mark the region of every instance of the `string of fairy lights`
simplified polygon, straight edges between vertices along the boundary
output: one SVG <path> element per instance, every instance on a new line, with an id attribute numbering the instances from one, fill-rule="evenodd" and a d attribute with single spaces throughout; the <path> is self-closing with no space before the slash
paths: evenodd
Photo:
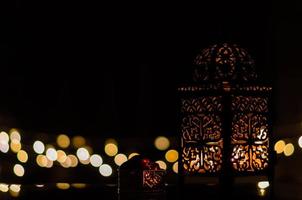
<path id="1" fill-rule="evenodd" d="M 42 168 L 52 168 L 55 164 L 65 168 L 74 168 L 81 164 L 84 165 L 90 165 L 93 167 L 98 168 L 99 174 L 104 177 L 110 177 L 113 173 L 113 168 L 109 163 L 105 163 L 103 158 L 106 156 L 113 159 L 114 163 L 119 166 L 136 155 L 139 155 L 139 152 L 132 152 L 127 156 L 126 154 L 119 152 L 118 142 L 112 138 L 106 139 L 103 147 L 104 152 L 99 154 L 95 153 L 92 147 L 88 145 L 85 138 L 79 135 L 71 138 L 65 134 L 57 135 L 55 144 L 53 143 L 46 143 L 41 140 L 36 140 L 30 145 L 23 145 L 21 135 L 22 135 L 18 129 L 12 129 L 7 132 L 3 131 L 0 132 L 0 152 L 5 154 L 10 153 L 17 158 L 18 163 L 14 164 L 12 168 L 14 175 L 21 178 L 25 175 L 26 171 L 24 164 L 28 162 L 30 157 L 34 158 L 36 165 Z M 169 149 L 170 145 L 170 140 L 164 136 L 159 136 L 154 139 L 154 145 L 156 149 L 164 153 L 164 159 L 156 161 L 163 170 L 168 170 L 167 163 L 170 163 L 171 169 L 174 173 L 178 173 L 178 152 L 174 149 Z M 21 184 L 12 184 L 0 183 L 0 192 L 9 192 L 13 197 L 17 197 L 21 190 Z M 57 183 L 56 187 L 63 190 L 69 189 L 70 187 L 79 188 L 84 188 L 87 184 L 79 183 L 75 183 L 71 184 L 67 183 Z M 76 150 L 75 153 L 70 153 L 71 145 L 73 150 Z M 36 187 L 44 187 L 44 184 L 37 184 Z"/>

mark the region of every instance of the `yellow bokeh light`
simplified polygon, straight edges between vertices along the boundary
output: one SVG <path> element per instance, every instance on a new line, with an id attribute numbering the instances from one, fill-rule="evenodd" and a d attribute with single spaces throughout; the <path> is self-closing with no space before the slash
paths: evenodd
<path id="1" fill-rule="evenodd" d="M 105 145 L 105 153 L 109 156 L 114 156 L 118 153 L 118 149 L 117 145 L 112 143 L 109 143 Z"/>
<path id="2" fill-rule="evenodd" d="M 65 162 L 65 161 L 67 157 L 65 152 L 61 150 L 58 150 L 57 153 L 57 161 L 61 163 Z"/>
<path id="3" fill-rule="evenodd" d="M 135 153 L 131 153 L 128 157 L 128 159 L 130 159 L 134 157 L 134 156 L 141 155 L 139 153 L 133 152 Z"/>
<path id="4" fill-rule="evenodd" d="M 279 140 L 279 141 L 275 143 L 274 148 L 275 151 L 279 154 L 283 152 L 286 144 L 285 143 L 283 140 Z"/>
<path id="5" fill-rule="evenodd" d="M 3 192 L 8 192 L 9 189 L 8 184 L 0 183 L 0 191 Z"/>
<path id="6" fill-rule="evenodd" d="M 263 189 L 265 189 L 269 187 L 269 182 L 267 181 L 262 181 L 258 182 L 257 186 L 258 184 L 258 188 Z"/>
<path id="7" fill-rule="evenodd" d="M 71 167 L 71 159 L 67 156 L 66 155 L 65 161 L 60 163 L 64 168 L 68 168 Z"/>
<path id="8" fill-rule="evenodd" d="M 76 156 L 74 155 L 68 155 L 68 159 L 69 157 L 71 161 L 71 167 L 76 167 L 78 164 L 78 160 Z"/>
<path id="9" fill-rule="evenodd" d="M 298 140 L 298 144 L 301 149 L 302 147 L 302 136 L 300 136 Z"/>
<path id="10" fill-rule="evenodd" d="M 10 146 L 11 150 L 15 153 L 17 153 L 21 150 L 22 146 L 20 142 L 20 141 L 13 139 L 10 144 Z"/>
<path id="11" fill-rule="evenodd" d="M 101 175 L 107 177 L 111 175 L 112 174 L 112 170 L 111 166 L 107 164 L 104 164 L 100 166 L 99 171 Z"/>
<path id="12" fill-rule="evenodd" d="M 71 184 L 71 186 L 78 189 L 82 189 L 86 187 L 86 184 L 84 183 L 75 183 Z"/>
<path id="13" fill-rule="evenodd" d="M 74 138 L 73 136 L 72 142 L 74 147 L 79 148 L 85 145 L 86 143 L 86 141 L 84 137 L 80 136 L 75 136 Z"/>
<path id="14" fill-rule="evenodd" d="M 176 173 L 178 173 L 178 162 L 175 162 L 172 167 L 173 171 Z"/>
<path id="15" fill-rule="evenodd" d="M 39 141 L 35 141 L 33 145 L 33 147 L 34 151 L 38 154 L 42 154 L 45 150 L 45 144 L 44 146 L 43 142 Z"/>
<path id="16" fill-rule="evenodd" d="M 48 160 L 46 156 L 42 155 L 38 155 L 36 158 L 36 160 L 37 164 L 41 167 L 46 167 L 48 162 Z"/>
<path id="17" fill-rule="evenodd" d="M 58 189 L 65 190 L 69 189 L 70 188 L 70 184 L 68 183 L 57 183 L 56 185 Z"/>
<path id="18" fill-rule="evenodd" d="M 166 170 L 167 168 L 167 166 L 165 162 L 161 160 L 159 160 L 155 162 L 159 165 L 160 169 Z"/>
<path id="19" fill-rule="evenodd" d="M 3 131 L 1 132 L 0 133 L 0 143 L 2 144 L 10 142 L 9 141 L 9 137 L 7 133 Z"/>
<path id="20" fill-rule="evenodd" d="M 48 150 L 47 148 L 46 155 L 46 156 L 49 160 L 54 161 L 57 159 L 58 155 L 57 156 L 57 151 L 53 148 L 49 148 Z"/>
<path id="21" fill-rule="evenodd" d="M 63 134 L 59 135 L 57 138 L 57 142 L 58 146 L 62 148 L 66 148 L 69 147 L 70 143 L 70 140 L 68 136 Z"/>
<path id="22" fill-rule="evenodd" d="M 15 192 L 10 190 L 9 192 L 11 196 L 16 198 L 19 197 L 19 192 Z"/>
<path id="23" fill-rule="evenodd" d="M 284 155 L 287 156 L 291 156 L 294 152 L 294 145 L 292 143 L 288 143 L 284 148 Z"/>
<path id="24" fill-rule="evenodd" d="M 172 149 L 168 151 L 167 151 L 165 155 L 165 157 L 167 161 L 172 163 L 178 160 L 178 152 L 176 150 Z"/>
<path id="25" fill-rule="evenodd" d="M 170 144 L 170 142 L 168 138 L 163 136 L 159 136 L 155 139 L 154 143 L 155 147 L 159 150 L 165 150 L 169 148 Z"/>
<path id="26" fill-rule="evenodd" d="M 22 165 L 18 164 L 15 164 L 13 168 L 13 170 L 16 176 L 20 177 L 24 176 L 25 171 Z"/>
<path id="27" fill-rule="evenodd" d="M 21 185 L 17 184 L 11 184 L 9 188 L 10 190 L 17 193 L 20 192 L 21 188 Z"/>
<path id="28" fill-rule="evenodd" d="M 117 147 L 118 144 L 116 140 L 112 138 L 108 138 L 107 140 L 106 138 L 105 145 L 111 143 L 116 145 Z"/>
<path id="29" fill-rule="evenodd" d="M 47 158 L 47 163 L 46 168 L 51 168 L 53 165 L 53 161 L 48 159 Z"/>
<path id="30" fill-rule="evenodd" d="M 86 165 L 90 164 L 90 159 L 86 159 L 88 160 L 79 160 L 80 163 Z"/>
<path id="31" fill-rule="evenodd" d="M 120 166 L 125 162 L 127 161 L 127 156 L 124 154 L 117 154 L 114 159 L 114 160 L 116 164 L 116 165 Z"/>
<path id="32" fill-rule="evenodd" d="M 93 154 L 90 158 L 90 162 L 93 167 L 99 167 L 103 164 L 103 160 L 101 156 L 97 154 Z"/>
<path id="33" fill-rule="evenodd" d="M 20 142 L 21 140 L 21 136 L 18 130 L 14 129 L 11 129 L 10 132 L 10 137 L 11 141 L 16 140 Z"/>
<path id="34" fill-rule="evenodd" d="M 20 162 L 25 163 L 28 161 L 28 156 L 27 152 L 23 151 L 25 150 L 20 150 L 17 154 L 17 158 Z"/>

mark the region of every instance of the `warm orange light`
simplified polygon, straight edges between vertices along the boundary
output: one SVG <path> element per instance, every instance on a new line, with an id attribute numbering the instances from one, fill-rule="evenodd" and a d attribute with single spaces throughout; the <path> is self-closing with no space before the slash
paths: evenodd
<path id="1" fill-rule="evenodd" d="M 78 164 L 78 160 L 76 156 L 74 155 L 68 155 L 68 159 L 69 157 L 71 161 L 71 167 L 76 167 Z"/>
<path id="2" fill-rule="evenodd" d="M 284 155 L 287 156 L 291 156 L 294 152 L 294 145 L 292 143 L 288 143 L 284 148 Z"/>
<path id="3" fill-rule="evenodd" d="M 127 161 L 127 156 L 124 154 L 117 154 L 114 159 L 114 160 L 116 164 L 116 165 L 120 166 L 125 162 Z"/>
<path id="4" fill-rule="evenodd" d="M 57 161 L 61 163 L 64 163 L 67 157 L 64 151 L 60 150 L 58 150 L 57 153 Z"/>
<path id="5" fill-rule="evenodd" d="M 131 153 L 128 157 L 128 159 L 130 159 L 135 156 L 137 155 L 141 155 L 139 153 L 133 152 L 135 153 Z"/>
<path id="6" fill-rule="evenodd" d="M 117 145 L 112 143 L 109 143 L 105 145 L 105 153 L 109 156 L 114 156 L 118 153 L 118 149 Z"/>
<path id="7" fill-rule="evenodd" d="M 279 140 L 279 141 L 275 143 L 274 148 L 275 151 L 279 154 L 283 152 L 286 145 L 284 141 L 283 140 Z"/>
<path id="8" fill-rule="evenodd" d="M 178 160 L 178 152 L 176 150 L 172 149 L 172 150 L 167 151 L 165 155 L 165 157 L 167 161 L 172 163 Z"/>
<path id="9" fill-rule="evenodd" d="M 83 147 L 86 143 L 86 141 L 84 137 L 80 136 L 75 136 L 74 138 L 73 136 L 72 142 L 74 147 L 78 148 Z"/>
<path id="10" fill-rule="evenodd" d="M 178 162 L 176 162 L 174 163 L 172 168 L 175 173 L 178 173 Z"/>
<path id="11" fill-rule="evenodd" d="M 154 142 L 155 147 L 159 150 L 165 150 L 169 148 L 170 144 L 170 142 L 168 138 L 163 136 L 160 136 L 156 138 Z"/>
<path id="12" fill-rule="evenodd" d="M 66 148 L 69 147 L 70 143 L 70 140 L 68 136 L 63 134 L 59 135 L 57 138 L 57 142 L 58 146 L 62 148 Z"/>
<path id="13" fill-rule="evenodd" d="M 17 153 L 21 150 L 22 146 L 20 142 L 20 141 L 14 139 L 14 140 L 11 141 L 10 146 L 11 150 L 15 153 Z"/>
<path id="14" fill-rule="evenodd" d="M 28 155 L 27 152 L 23 151 L 25 150 L 20 150 L 17 154 L 17 158 L 20 162 L 25 163 L 26 163 L 28 159 Z"/>
<path id="15" fill-rule="evenodd" d="M 24 176 L 25 171 L 22 165 L 18 164 L 14 165 L 14 166 L 13 170 L 16 176 L 20 177 Z"/>
<path id="16" fill-rule="evenodd" d="M 70 188 L 70 184 L 66 183 L 57 183 L 56 185 L 58 189 L 65 190 L 69 189 Z"/>
<path id="17" fill-rule="evenodd" d="M 44 155 L 38 155 L 36 158 L 36 160 L 37 164 L 41 167 L 46 167 L 48 162 L 48 160 L 46 156 Z"/>
<path id="18" fill-rule="evenodd" d="M 157 165 L 158 164 L 161 169 L 166 170 L 167 168 L 167 166 L 165 162 L 161 160 L 156 161 Z"/>

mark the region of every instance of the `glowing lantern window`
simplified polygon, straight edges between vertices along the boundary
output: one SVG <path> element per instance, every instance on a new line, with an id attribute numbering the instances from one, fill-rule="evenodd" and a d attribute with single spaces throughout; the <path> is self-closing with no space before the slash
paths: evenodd
<path id="1" fill-rule="evenodd" d="M 205 49 L 197 56 L 194 62 L 193 82 L 178 88 L 180 96 L 180 121 L 181 147 L 179 169 L 180 175 L 217 174 L 227 169 L 232 175 L 243 173 L 253 173 L 262 172 L 269 169 L 270 148 L 269 143 L 269 136 L 271 132 L 270 121 L 270 111 L 269 104 L 271 92 L 271 87 L 264 84 L 258 84 L 257 80 L 257 76 L 254 70 L 254 62 L 246 51 L 236 45 L 223 44 L 221 45 L 215 45 Z"/>

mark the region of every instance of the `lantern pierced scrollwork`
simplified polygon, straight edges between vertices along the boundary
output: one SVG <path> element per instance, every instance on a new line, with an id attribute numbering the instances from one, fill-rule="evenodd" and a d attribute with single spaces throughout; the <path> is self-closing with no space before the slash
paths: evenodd
<path id="1" fill-rule="evenodd" d="M 179 128 L 181 140 L 181 156 L 180 171 L 182 175 L 201 175 L 220 174 L 223 168 L 229 167 L 234 175 L 242 173 L 261 173 L 267 170 L 270 165 L 270 145 L 269 141 L 271 132 L 270 118 L 270 105 L 269 107 L 271 87 L 264 84 L 257 83 L 258 79 L 254 69 L 254 62 L 250 55 L 245 50 L 234 44 L 223 44 L 219 45 L 214 45 L 201 51 L 194 61 L 193 79 L 194 83 L 177 88 L 180 94 L 180 126 Z"/>

